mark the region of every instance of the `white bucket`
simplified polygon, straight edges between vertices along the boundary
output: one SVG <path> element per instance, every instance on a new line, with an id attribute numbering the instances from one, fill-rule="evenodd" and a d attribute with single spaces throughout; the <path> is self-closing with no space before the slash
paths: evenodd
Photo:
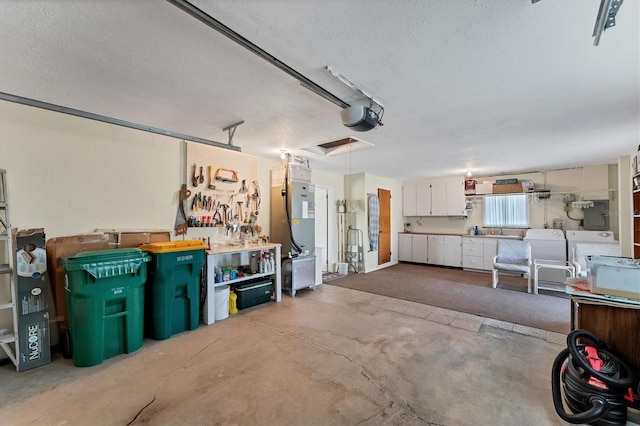
<path id="1" fill-rule="evenodd" d="M 230 287 L 227 285 L 215 287 L 214 293 L 215 313 L 215 321 L 226 319 L 229 315 L 229 303 Z"/>
<path id="2" fill-rule="evenodd" d="M 339 262 L 337 264 L 337 272 L 342 275 L 344 275 L 348 274 L 348 269 L 349 263 Z"/>

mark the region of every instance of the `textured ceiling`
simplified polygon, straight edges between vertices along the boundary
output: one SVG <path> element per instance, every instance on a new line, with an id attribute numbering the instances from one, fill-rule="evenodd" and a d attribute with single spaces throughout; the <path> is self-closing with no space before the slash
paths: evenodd
<path id="1" fill-rule="evenodd" d="M 365 133 L 353 132 L 340 124 L 339 107 L 301 86 L 298 81 L 164 0 L 61 0 L 57 1 L 17 0 L 0 2 L 0 91 L 15 95 L 226 143 L 228 134 L 221 129 L 241 120 L 233 141 L 247 153 L 276 159 L 281 148 L 309 158 L 313 168 L 339 173 L 362 172 L 399 179 L 460 175 L 470 168 L 478 176 L 616 162 L 617 157 L 634 151 L 640 140 L 639 1 L 627 0 L 621 7 L 615 27 L 606 31 L 596 48 L 591 36 L 600 0 L 543 0 L 533 5 L 530 0 L 193 0 L 193 4 L 291 67 L 351 104 L 363 101 L 361 97 L 324 70 L 329 65 L 385 105 L 384 126 Z M 351 155 L 324 157 L 301 149 L 351 135 L 375 145 Z"/>

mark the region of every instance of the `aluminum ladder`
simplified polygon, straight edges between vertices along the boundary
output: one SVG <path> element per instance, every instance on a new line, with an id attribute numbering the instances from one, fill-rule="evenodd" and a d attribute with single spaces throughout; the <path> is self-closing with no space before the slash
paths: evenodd
<path id="1" fill-rule="evenodd" d="M 18 331 L 17 326 L 18 322 L 16 281 L 15 264 L 15 250 L 13 246 L 13 236 L 10 221 L 9 208 L 7 194 L 7 187 L 6 170 L 0 169 L 0 282 L 0 318 L 4 318 L 2 312 L 11 310 L 12 318 L 12 330 L 0 328 L 0 346 L 15 365 L 18 372 L 20 359 L 17 355 L 19 346 L 18 339 Z"/>

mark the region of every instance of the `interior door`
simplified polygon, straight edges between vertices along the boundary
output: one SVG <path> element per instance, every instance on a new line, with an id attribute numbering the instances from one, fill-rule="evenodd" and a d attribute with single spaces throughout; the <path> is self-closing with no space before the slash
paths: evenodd
<path id="1" fill-rule="evenodd" d="M 389 263 L 391 260 L 391 222 L 390 217 L 391 195 L 390 190 L 378 189 L 378 195 L 380 212 L 379 219 L 379 229 L 378 252 L 378 265 Z"/>

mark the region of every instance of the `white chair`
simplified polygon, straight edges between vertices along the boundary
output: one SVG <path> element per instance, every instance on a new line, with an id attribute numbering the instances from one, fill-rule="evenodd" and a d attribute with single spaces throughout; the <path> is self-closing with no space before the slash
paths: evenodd
<path id="1" fill-rule="evenodd" d="M 573 249 L 571 256 L 571 262 L 575 268 L 576 273 L 576 277 L 586 278 L 588 275 L 587 256 L 604 256 L 621 257 L 621 248 L 619 243 L 595 243 L 577 243 Z"/>
<path id="2" fill-rule="evenodd" d="M 527 292 L 531 293 L 531 270 L 532 260 L 530 243 L 522 240 L 507 240 L 499 239 L 497 242 L 497 255 L 493 258 L 492 283 L 493 288 L 496 288 L 498 283 L 498 272 L 524 274 L 527 278 Z"/>

